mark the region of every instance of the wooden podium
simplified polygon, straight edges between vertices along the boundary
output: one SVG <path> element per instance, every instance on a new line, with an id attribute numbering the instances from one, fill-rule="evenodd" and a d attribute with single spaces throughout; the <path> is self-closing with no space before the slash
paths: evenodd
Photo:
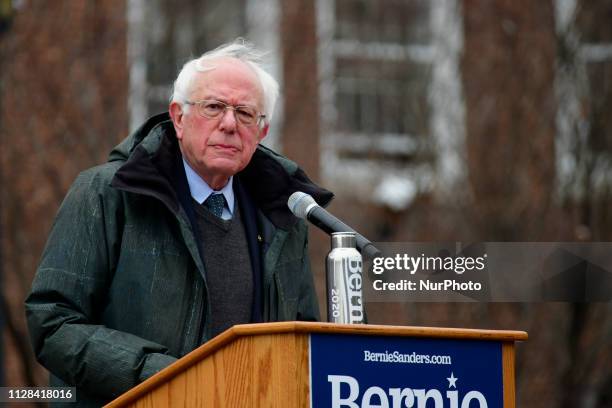
<path id="1" fill-rule="evenodd" d="M 503 389 L 503 408 L 515 407 L 515 382 L 514 378 L 515 342 L 527 339 L 527 332 L 372 325 L 339 325 L 327 323 L 301 322 L 280 322 L 274 323 L 240 325 L 235 326 L 208 342 L 113 401 L 106 407 L 311 407 L 311 336 L 330 335 L 341 340 L 351 338 L 353 343 L 373 337 L 385 339 L 400 339 L 411 338 L 421 341 L 429 339 L 434 342 L 452 341 L 456 344 L 469 343 L 497 343 L 501 346 L 500 385 Z M 378 358 L 394 358 L 392 354 L 386 351 L 378 354 Z M 449 391 L 454 389 L 447 377 Z M 484 372 L 478 375 L 487 376 L 491 374 Z M 450 406 L 446 399 L 443 406 Z M 478 359 L 477 355 L 468 358 Z M 411 366 L 412 370 L 420 368 Z"/>

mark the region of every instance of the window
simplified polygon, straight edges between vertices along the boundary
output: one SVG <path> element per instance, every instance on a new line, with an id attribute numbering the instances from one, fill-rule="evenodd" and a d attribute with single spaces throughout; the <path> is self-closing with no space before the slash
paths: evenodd
<path id="1" fill-rule="evenodd" d="M 322 117 L 322 175 L 335 190 L 370 194 L 387 182 L 420 192 L 431 190 L 438 180 L 453 184 L 461 173 L 463 141 L 463 109 L 458 64 L 459 53 L 462 45 L 460 15 L 455 1 L 441 0 L 321 0 L 317 3 L 319 48 L 321 113 Z"/>

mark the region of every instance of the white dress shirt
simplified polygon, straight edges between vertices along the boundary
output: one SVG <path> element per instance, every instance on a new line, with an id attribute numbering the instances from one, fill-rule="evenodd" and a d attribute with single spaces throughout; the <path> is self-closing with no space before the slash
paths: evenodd
<path id="1" fill-rule="evenodd" d="M 233 184 L 233 175 L 229 180 L 227 184 L 220 190 L 216 191 L 211 188 L 191 167 L 183 157 L 183 163 L 188 183 L 192 198 L 200 204 L 201 204 L 212 194 L 220 193 L 224 195 L 226 202 L 221 217 L 222 219 L 227 220 L 231 219 L 233 215 L 235 206 Z"/>

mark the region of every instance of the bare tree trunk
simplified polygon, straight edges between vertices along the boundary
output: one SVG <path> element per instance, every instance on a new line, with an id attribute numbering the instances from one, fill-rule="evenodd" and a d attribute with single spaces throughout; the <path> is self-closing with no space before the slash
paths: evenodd
<path id="1" fill-rule="evenodd" d="M 32 363 L 33 359 L 27 342 L 22 341 L 27 336 L 19 330 L 10 312 L 7 300 L 5 296 L 4 276 L 3 239 L 3 217 L 4 191 L 0 189 L 0 386 L 5 386 L 4 369 L 4 347 L 2 334 L 6 328 L 7 337 L 11 339 L 16 348 L 19 356 L 19 360 L 23 362 L 24 377 L 26 381 L 27 386 L 36 386 L 34 370 Z M 0 161 L 0 186 L 5 186 L 4 169 Z M 5 16 L 0 16 L 0 26 L 2 29 L 7 28 Z M 1 75 L 0 78 L 0 94 L 4 93 L 5 83 L 4 79 Z M 1 51 L 0 53 L 0 75 L 3 71 L 2 62 L 7 60 Z M 3 133 L 0 132 L 0 151 L 3 150 L 5 142 Z M 0 129 L 2 129 L 2 116 L 0 113 Z M 0 112 L 2 112 L 2 98 L 0 98 Z"/>

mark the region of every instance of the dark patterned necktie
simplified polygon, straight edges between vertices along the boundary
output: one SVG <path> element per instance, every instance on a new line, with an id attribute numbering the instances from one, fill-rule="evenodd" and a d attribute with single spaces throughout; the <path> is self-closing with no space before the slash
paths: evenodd
<path id="1" fill-rule="evenodd" d="M 225 199 L 223 194 L 212 194 L 205 200 L 204 204 L 208 210 L 212 212 L 215 216 L 221 218 L 222 213 L 225 205 Z"/>

